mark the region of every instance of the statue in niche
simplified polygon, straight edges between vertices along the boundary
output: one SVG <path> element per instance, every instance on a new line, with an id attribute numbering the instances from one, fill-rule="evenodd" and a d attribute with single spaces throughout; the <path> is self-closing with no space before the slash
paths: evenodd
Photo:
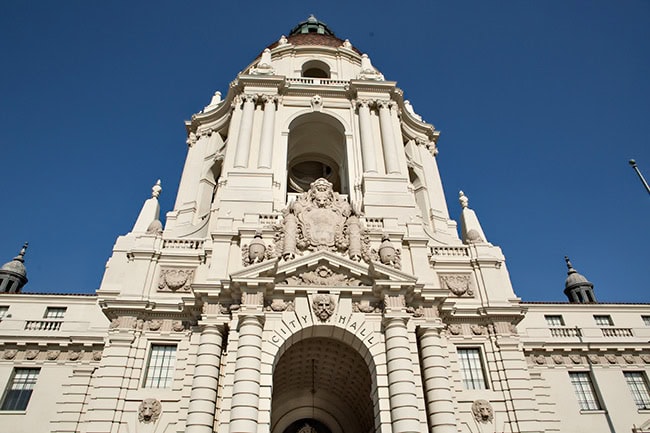
<path id="1" fill-rule="evenodd" d="M 138 420 L 142 423 L 149 423 L 156 422 L 160 416 L 162 407 L 160 401 L 156 399 L 152 398 L 148 398 L 143 400 L 138 409 Z"/>
<path id="2" fill-rule="evenodd" d="M 479 399 L 473 402 L 472 407 L 472 413 L 475 419 L 479 423 L 486 424 L 493 421 L 494 417 L 494 412 L 492 406 L 487 400 Z"/>
<path id="3" fill-rule="evenodd" d="M 340 197 L 338 193 L 334 192 L 332 183 L 323 178 L 320 178 L 310 184 L 310 190 L 303 193 L 283 211 L 284 221 L 278 241 L 279 245 L 277 249 L 282 252 L 282 257 L 286 260 L 291 260 L 300 252 L 307 250 L 312 251 L 324 250 L 347 253 L 352 260 L 360 261 L 364 254 L 363 249 L 368 247 L 362 235 L 362 228 L 358 216 L 354 214 L 349 203 Z"/>
<path id="4" fill-rule="evenodd" d="M 330 295 L 326 294 L 317 294 L 313 297 L 312 306 L 315 314 L 322 322 L 326 322 L 333 314 L 335 309 L 336 303 L 334 297 Z"/>

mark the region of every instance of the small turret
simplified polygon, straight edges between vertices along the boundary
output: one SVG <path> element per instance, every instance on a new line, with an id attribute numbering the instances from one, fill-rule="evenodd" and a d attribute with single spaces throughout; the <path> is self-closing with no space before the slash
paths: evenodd
<path id="1" fill-rule="evenodd" d="M 24 256 L 29 243 L 25 243 L 17 256 L 13 258 L 13 260 L 4 264 L 0 269 L 0 293 L 20 293 L 21 289 L 28 282 L 26 270 L 24 263 Z"/>
<path id="2" fill-rule="evenodd" d="M 593 289 L 593 284 L 587 280 L 584 276 L 579 273 L 573 268 L 569 258 L 565 255 L 565 259 L 568 269 L 564 292 L 571 303 L 597 303 Z"/>

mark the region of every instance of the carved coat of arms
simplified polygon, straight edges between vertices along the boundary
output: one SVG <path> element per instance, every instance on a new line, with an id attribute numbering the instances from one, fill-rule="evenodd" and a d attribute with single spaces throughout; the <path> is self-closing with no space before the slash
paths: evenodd
<path id="1" fill-rule="evenodd" d="M 344 252 L 348 251 L 350 258 L 354 260 L 361 260 L 363 247 L 361 233 L 361 224 L 357 216 L 353 215 L 351 206 L 334 191 L 331 183 L 324 178 L 320 178 L 312 183 L 310 190 L 300 195 L 284 212 L 284 223 L 282 229 L 281 244 L 282 257 L 286 260 L 294 258 L 298 251 L 311 250 L 324 250 Z"/>

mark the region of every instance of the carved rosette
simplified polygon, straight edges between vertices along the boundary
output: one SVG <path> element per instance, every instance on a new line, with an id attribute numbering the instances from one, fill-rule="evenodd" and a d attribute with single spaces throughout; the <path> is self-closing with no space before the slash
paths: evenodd
<path id="1" fill-rule="evenodd" d="M 580 355 L 574 354 L 570 354 L 572 355 L 569 355 L 570 360 L 574 363 L 572 364 L 581 364 L 582 362 L 582 358 Z"/>
<path id="2" fill-rule="evenodd" d="M 160 273 L 158 288 L 159 291 L 166 291 L 177 292 L 175 291 L 189 292 L 194 271 L 187 269 L 162 269 Z"/>
<path id="3" fill-rule="evenodd" d="M 633 355 L 629 354 L 625 354 L 623 355 L 622 356 L 623 360 L 628 364 L 632 364 L 635 363 L 635 360 Z"/>
<path id="4" fill-rule="evenodd" d="M 54 350 L 49 350 L 46 355 L 47 360 L 56 360 L 59 356 L 61 352 L 61 351 L 57 349 L 52 349 Z"/>
<path id="5" fill-rule="evenodd" d="M 553 361 L 556 365 L 560 365 L 564 363 L 564 359 L 562 355 L 554 354 L 556 355 L 552 355 L 552 359 Z"/>
<path id="6" fill-rule="evenodd" d="M 461 335 L 463 331 L 462 328 L 462 326 L 458 324 L 451 324 L 447 326 L 447 328 L 448 332 L 452 335 Z"/>
<path id="7" fill-rule="evenodd" d="M 441 286 L 447 289 L 456 296 L 459 297 L 465 296 L 468 297 L 473 297 L 474 293 L 471 287 L 471 276 L 468 274 L 456 274 L 452 275 L 441 275 L 440 278 Z"/>
<path id="8" fill-rule="evenodd" d="M 147 328 L 152 331 L 158 331 L 161 327 L 163 322 L 161 320 L 154 319 L 152 320 L 147 321 Z"/>
<path id="9" fill-rule="evenodd" d="M 13 349 L 8 349 L 4 351 L 3 356 L 4 359 L 11 360 L 15 358 L 18 352 L 17 350 Z"/>
<path id="10" fill-rule="evenodd" d="M 599 356 L 594 354 L 590 354 L 589 356 L 588 354 L 588 359 L 591 364 L 599 364 L 600 362 L 600 358 Z"/>
<path id="11" fill-rule="evenodd" d="M 38 356 L 39 352 L 39 350 L 27 350 L 25 353 L 25 358 L 29 360 L 33 360 L 34 359 Z"/>
<path id="12" fill-rule="evenodd" d="M 305 251 L 314 251 L 325 250 L 342 253 L 347 253 L 352 260 L 359 261 L 367 255 L 368 242 L 364 242 L 365 230 L 362 226 L 358 216 L 354 215 L 352 208 L 349 203 L 334 192 L 332 184 L 323 177 L 311 183 L 309 191 L 303 193 L 283 211 L 283 222 L 276 240 L 276 249 L 281 255 L 284 260 L 290 260 Z"/>
<path id="13" fill-rule="evenodd" d="M 617 363 L 617 359 L 615 355 L 611 354 L 607 354 L 606 353 L 605 358 L 610 364 L 615 364 Z"/>
<path id="14" fill-rule="evenodd" d="M 485 326 L 476 324 L 471 324 L 470 327 L 470 329 L 474 335 L 484 335 L 487 333 L 487 329 Z"/>

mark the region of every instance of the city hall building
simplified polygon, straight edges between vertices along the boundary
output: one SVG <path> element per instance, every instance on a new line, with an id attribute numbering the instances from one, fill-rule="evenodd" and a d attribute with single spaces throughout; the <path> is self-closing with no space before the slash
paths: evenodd
<path id="1" fill-rule="evenodd" d="M 592 284 L 567 261 L 566 303 L 521 302 L 513 290 L 502 251 L 490 241 L 465 195 L 461 191 L 459 224 L 450 215 L 436 161 L 438 131 L 419 117 L 394 82 L 386 79 L 351 41 L 339 39 L 325 24 L 311 17 L 264 49 L 232 82 L 226 95 L 215 94 L 209 104 L 187 121 L 187 155 L 174 207 L 162 225 L 158 197 L 162 189 L 157 182 L 130 232 L 117 239 L 98 292 L 92 295 L 26 294 L 25 248 L 0 269 L 0 432 L 165 433 L 343 433 L 650 432 L 650 304 L 598 304 Z"/>

